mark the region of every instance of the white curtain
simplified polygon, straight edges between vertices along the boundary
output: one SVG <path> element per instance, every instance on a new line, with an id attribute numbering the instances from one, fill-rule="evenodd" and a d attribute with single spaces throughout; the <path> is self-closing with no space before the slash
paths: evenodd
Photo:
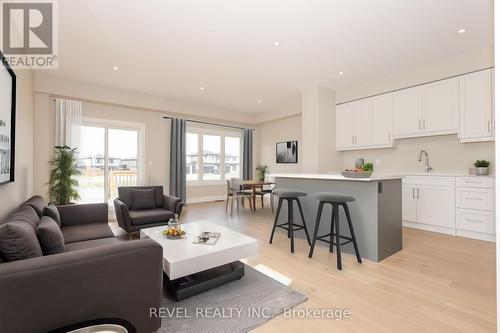
<path id="1" fill-rule="evenodd" d="M 80 101 L 65 99 L 56 99 L 56 122 L 55 145 L 63 146 L 66 145 L 71 147 L 71 141 L 72 129 L 73 125 L 80 125 L 82 122 L 82 102 Z"/>

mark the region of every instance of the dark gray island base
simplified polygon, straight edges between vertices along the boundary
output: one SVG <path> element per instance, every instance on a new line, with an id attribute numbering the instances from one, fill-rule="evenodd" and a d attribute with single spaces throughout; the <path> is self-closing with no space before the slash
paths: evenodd
<path id="1" fill-rule="evenodd" d="M 348 204 L 361 257 L 377 263 L 402 249 L 402 189 L 400 177 L 388 178 L 384 177 L 365 179 L 350 179 L 339 176 L 322 176 L 314 175 L 314 179 L 298 175 L 289 176 L 285 175 L 270 175 L 275 177 L 276 189 L 283 189 L 297 190 L 308 193 L 306 197 L 300 197 L 303 208 L 309 235 L 313 234 L 318 204 L 313 194 L 320 192 L 342 193 L 353 197 L 357 200 Z M 323 210 L 321 223 L 318 234 L 329 234 L 331 211 L 331 205 L 326 205 Z M 350 236 L 345 216 L 342 209 L 339 210 L 341 235 Z M 280 223 L 285 223 L 287 216 L 287 205 L 283 205 L 279 220 Z M 350 243 L 341 247 L 343 252 L 354 254 L 354 246 Z M 299 212 L 294 212 L 295 223 L 301 224 Z M 296 237 L 305 238 L 304 231 L 298 231 Z M 322 242 L 318 242 L 315 253 L 324 249 L 320 246 Z"/>

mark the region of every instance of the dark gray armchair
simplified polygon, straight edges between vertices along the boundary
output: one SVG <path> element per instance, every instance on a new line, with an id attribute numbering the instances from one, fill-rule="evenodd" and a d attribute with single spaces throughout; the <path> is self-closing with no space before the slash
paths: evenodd
<path id="1" fill-rule="evenodd" d="M 167 224 L 170 219 L 181 214 L 184 204 L 179 198 L 163 194 L 163 186 L 131 186 L 127 187 L 118 187 L 118 191 L 119 197 L 114 200 L 115 211 L 118 223 L 121 228 L 130 233 L 146 228 L 163 225 Z"/>

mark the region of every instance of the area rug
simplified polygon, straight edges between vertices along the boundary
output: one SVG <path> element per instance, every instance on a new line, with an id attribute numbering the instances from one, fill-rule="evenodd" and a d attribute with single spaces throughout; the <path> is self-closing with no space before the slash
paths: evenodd
<path id="1" fill-rule="evenodd" d="M 285 309 L 289 309 L 307 300 L 306 296 L 273 279 L 245 264 L 245 275 L 242 279 L 234 281 L 178 302 L 164 291 L 162 302 L 163 311 L 161 329 L 157 332 L 246 332 L 265 323 L 265 322 L 282 313 Z"/>

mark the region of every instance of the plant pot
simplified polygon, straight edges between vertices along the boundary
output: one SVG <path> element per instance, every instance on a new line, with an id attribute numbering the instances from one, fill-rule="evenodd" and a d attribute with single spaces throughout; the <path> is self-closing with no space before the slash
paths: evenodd
<path id="1" fill-rule="evenodd" d="M 476 167 L 475 170 L 475 174 L 479 176 L 481 176 L 488 175 L 489 171 L 489 167 Z"/>

